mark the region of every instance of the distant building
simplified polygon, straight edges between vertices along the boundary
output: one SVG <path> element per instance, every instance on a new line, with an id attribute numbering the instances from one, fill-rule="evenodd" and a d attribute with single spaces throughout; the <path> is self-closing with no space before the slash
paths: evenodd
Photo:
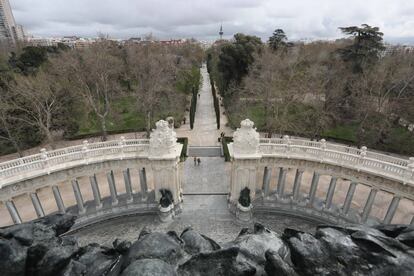
<path id="1" fill-rule="evenodd" d="M 16 25 L 16 27 L 14 29 L 15 37 L 16 37 L 18 41 L 24 41 L 26 39 L 26 35 L 24 31 L 24 29 L 22 25 Z"/>
<path id="2" fill-rule="evenodd" d="M 132 37 L 128 39 L 127 42 L 130 43 L 138 43 L 142 42 L 142 38 L 140 37 Z"/>
<path id="3" fill-rule="evenodd" d="M 385 44 L 385 49 L 381 55 L 381 56 L 390 55 L 395 53 L 402 52 L 409 53 L 414 52 L 414 46 L 410 45 L 404 45 L 396 44 L 398 45 L 389 44 Z"/>
<path id="4" fill-rule="evenodd" d="M 18 41 L 23 41 L 25 38 L 23 27 L 21 25 L 17 25 L 14 18 L 10 4 L 8 0 L 0 0 L 0 40 L 5 41 L 5 40 L 9 42 L 14 44 Z"/>
<path id="5" fill-rule="evenodd" d="M 163 45 L 180 45 L 185 43 L 187 41 L 183 39 L 171 39 L 169 40 L 160 40 L 159 43 Z"/>

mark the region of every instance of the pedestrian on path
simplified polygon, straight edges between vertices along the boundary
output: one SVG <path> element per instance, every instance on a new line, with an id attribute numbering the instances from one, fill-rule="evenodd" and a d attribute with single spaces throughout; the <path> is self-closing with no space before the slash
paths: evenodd
<path id="1" fill-rule="evenodd" d="M 200 93 L 198 93 L 198 97 L 200 98 Z"/>
<path id="2" fill-rule="evenodd" d="M 194 157 L 194 166 L 198 165 L 197 164 L 197 157 Z"/>
<path id="3" fill-rule="evenodd" d="M 202 159 L 198 158 L 197 159 L 198 166 L 200 166 L 201 160 Z"/>

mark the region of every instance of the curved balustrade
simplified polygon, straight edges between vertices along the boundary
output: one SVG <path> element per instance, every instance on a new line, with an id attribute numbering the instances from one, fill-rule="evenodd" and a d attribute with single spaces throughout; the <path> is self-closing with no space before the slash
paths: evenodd
<path id="1" fill-rule="evenodd" d="M 256 212 L 264 211 L 297 215 L 310 219 L 334 223 L 352 222 L 361 223 L 391 223 L 397 212 L 410 221 L 404 222 L 414 224 L 414 158 L 404 159 L 370 151 L 366 147 L 356 148 L 327 142 L 323 139 L 318 141 L 291 138 L 287 136 L 280 138 L 261 139 L 252 122 L 247 119 L 241 122 L 241 126 L 234 134 L 234 142 L 228 146 L 232 161 L 231 183 L 229 201 L 233 204 L 232 208 L 236 208 L 240 192 L 247 187 L 250 191 L 253 207 Z M 337 191 L 337 184 L 338 180 L 345 181 L 349 184 L 346 191 Z M 302 186 L 302 176 L 305 171 L 312 174 Z M 296 170 L 296 174 L 287 181 L 287 171 Z M 380 215 L 372 214 L 371 210 L 375 204 Z M 319 181 L 321 177 L 329 176 L 330 180 Z M 291 191 L 286 191 L 287 184 L 292 184 Z M 340 197 L 339 202 L 334 202 L 333 197 Z M 272 177 L 272 168 L 276 178 Z M 273 181 L 273 187 L 269 184 Z"/>
<path id="2" fill-rule="evenodd" d="M 126 139 L 121 136 L 121 139 L 112 141 L 93 143 L 89 143 L 85 141 L 80 145 L 64 148 L 48 152 L 44 149 L 41 150 L 41 153 L 5 162 L 0 164 L 0 189 L 6 185 L 12 184 L 25 178 L 29 178 L 34 175 L 49 174 L 54 171 L 67 169 L 70 166 L 78 166 L 95 162 L 101 162 L 107 160 L 112 160 L 130 158 L 144 157 L 148 156 L 149 144 L 149 139 Z"/>
<path id="3" fill-rule="evenodd" d="M 370 151 L 365 147 L 359 149 L 331 143 L 327 143 L 324 139 L 319 142 L 299 139 L 292 139 L 287 136 L 283 138 L 260 139 L 260 143 L 259 150 L 263 157 L 275 156 L 287 158 L 291 158 L 329 163 L 339 166 L 375 174 L 376 175 L 398 181 L 404 184 L 414 185 L 414 158 L 406 159 L 398 158 L 391 156 Z"/>
<path id="4" fill-rule="evenodd" d="M 34 219 L 28 215 L 30 206 L 25 198 L 27 194 L 32 202 L 35 214 L 39 217 L 51 212 L 57 207 L 59 212 L 73 212 L 79 215 L 76 225 L 81 225 L 115 216 L 136 213 L 147 213 L 156 210 L 161 196 L 160 189 L 168 189 L 171 193 L 177 208 L 181 202 L 181 180 L 182 166 L 180 166 L 180 156 L 183 146 L 177 143 L 176 132 L 168 127 L 168 122 L 160 120 L 156 124 L 156 128 L 152 131 L 150 139 L 126 139 L 122 137 L 118 140 L 95 143 L 89 143 L 85 141 L 80 145 L 55 150 L 48 152 L 44 149 L 38 154 L 6 162 L 0 164 L 0 200 L 6 208 L 0 209 L 0 213 L 7 209 L 14 223 L 18 223 L 22 221 L 20 214 L 24 214 L 24 219 Z M 97 177 L 107 173 L 106 180 L 100 182 L 107 182 L 108 186 L 100 184 L 107 193 L 105 198 L 101 198 Z M 138 182 L 137 173 L 139 169 L 140 192 L 134 191 L 131 176 Z M 125 193 L 119 194 L 119 187 L 125 188 Z M 151 184 L 147 186 L 147 171 Z M 125 185 L 117 186 L 116 182 L 124 182 Z M 46 191 L 48 195 L 37 195 Z M 84 200 L 85 195 L 89 196 L 89 200 Z M 1 220 L 0 225 L 4 225 L 5 221 Z M 90 184 L 85 185 L 85 178 Z M 61 195 L 59 187 L 64 191 Z M 42 208 L 46 203 L 48 208 Z M 114 177 L 114 172 L 119 175 Z"/>
<path id="5" fill-rule="evenodd" d="M 376 224 L 381 223 L 390 224 L 398 212 L 397 222 L 414 224 L 413 195 L 397 190 L 393 192 L 385 191 L 373 184 L 361 183 L 350 175 L 348 179 L 344 179 L 333 174 L 324 175 L 321 170 L 311 170 L 302 168 L 286 167 L 280 167 L 280 163 L 276 164 L 264 160 L 265 166 L 263 171 L 263 182 L 253 203 L 255 212 L 261 212 L 287 214 L 325 223 L 361 223 Z M 374 205 L 381 215 L 372 213 Z M 307 180 L 303 180 L 305 171 L 307 175 Z M 290 177 L 286 176 L 290 173 Z M 274 179 L 272 187 L 272 179 Z"/>
<path id="6" fill-rule="evenodd" d="M 62 185 L 55 184 L 41 191 L 36 189 L 30 192 L 29 196 L 37 217 L 42 217 L 52 212 L 49 208 L 53 200 L 56 205 L 58 213 L 69 213 L 77 215 L 77 219 L 73 229 L 80 228 L 93 223 L 119 216 L 123 216 L 131 214 L 155 214 L 158 209 L 158 204 L 155 198 L 155 191 L 153 187 L 147 183 L 147 176 L 145 166 L 144 168 L 134 169 L 128 168 L 122 171 L 122 174 L 116 177 L 112 170 L 106 173 L 106 180 L 98 181 L 98 177 L 94 174 L 90 176 L 86 175 L 81 179 L 75 178 L 70 181 Z M 26 201 L 23 211 L 16 207 L 16 200 L 12 198 L 5 201 L 5 205 L 13 222 L 17 224 L 22 222 L 21 215 L 22 211 L 27 213 L 30 203 Z M 109 194 L 104 195 L 100 192 L 105 188 L 106 184 L 109 189 Z M 75 201 L 75 205 L 67 203 L 68 198 L 73 198 Z M 47 197 L 40 198 L 39 193 L 47 193 Z M 66 204 L 61 193 L 63 189 L 66 191 L 64 195 L 66 199 Z M 71 187 L 69 194 L 66 188 Z M 43 206 L 49 206 L 46 210 Z M 5 225 L 3 221 L 0 225 Z M 138 180 L 139 183 L 133 183 Z"/>

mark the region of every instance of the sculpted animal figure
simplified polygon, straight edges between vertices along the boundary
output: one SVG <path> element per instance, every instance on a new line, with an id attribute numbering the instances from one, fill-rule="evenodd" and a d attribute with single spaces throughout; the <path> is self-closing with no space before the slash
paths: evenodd
<path id="1" fill-rule="evenodd" d="M 251 202 L 250 193 L 250 189 L 246 187 L 240 192 L 239 203 L 244 207 L 249 207 Z"/>
<path id="2" fill-rule="evenodd" d="M 160 204 L 163 208 L 167 208 L 169 206 L 173 203 L 173 196 L 170 190 L 166 189 L 160 189 L 160 192 L 162 196 L 160 200 Z"/>

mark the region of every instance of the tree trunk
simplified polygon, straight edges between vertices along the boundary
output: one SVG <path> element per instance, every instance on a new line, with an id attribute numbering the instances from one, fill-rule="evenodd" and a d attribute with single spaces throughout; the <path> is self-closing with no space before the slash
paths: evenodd
<path id="1" fill-rule="evenodd" d="M 151 111 L 148 111 L 147 114 L 147 125 L 146 129 L 147 131 L 147 136 L 148 140 L 150 138 L 151 124 Z"/>
<path id="2" fill-rule="evenodd" d="M 49 129 L 45 127 L 44 130 L 46 137 L 48 143 L 53 150 L 55 149 L 54 140 L 52 135 Z"/>
<path id="3" fill-rule="evenodd" d="M 23 157 L 23 154 L 17 141 L 13 136 L 11 133 L 10 129 L 6 126 L 5 125 L 5 129 L 7 133 L 9 141 L 13 144 L 13 146 L 17 152 L 19 157 Z"/>
<path id="4" fill-rule="evenodd" d="M 108 136 L 107 132 L 106 123 L 106 118 L 107 117 L 103 116 L 101 118 L 101 123 L 102 137 L 102 141 L 107 141 L 107 136 Z"/>

